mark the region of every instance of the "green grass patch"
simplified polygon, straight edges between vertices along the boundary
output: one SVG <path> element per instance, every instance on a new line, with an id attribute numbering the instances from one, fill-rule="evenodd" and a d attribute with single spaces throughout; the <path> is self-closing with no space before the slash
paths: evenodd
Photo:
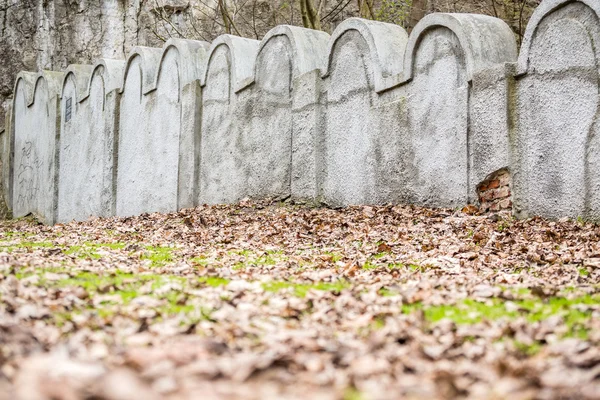
<path id="1" fill-rule="evenodd" d="M 135 298 L 139 296 L 139 288 L 151 281 L 153 291 L 170 282 L 176 282 L 183 283 L 186 278 L 175 276 L 148 274 L 135 274 L 118 271 L 101 274 L 85 271 L 76 273 L 71 272 L 68 278 L 56 280 L 51 280 L 45 279 L 46 272 L 61 273 L 66 273 L 65 269 L 52 271 L 45 269 L 36 271 L 40 278 L 38 285 L 43 286 L 60 288 L 73 287 L 80 287 L 84 289 L 92 296 L 99 294 L 118 294 L 125 305 Z"/>
<path id="2" fill-rule="evenodd" d="M 209 265 L 210 264 L 210 260 L 207 257 L 203 256 L 197 256 L 199 257 L 194 257 L 189 260 L 192 264 L 199 265 L 203 267 L 205 267 Z"/>
<path id="3" fill-rule="evenodd" d="M 72 246 L 67 250 L 66 249 L 65 254 L 74 256 L 80 259 L 92 259 L 96 260 L 101 259 L 101 255 L 94 250 L 96 249 L 92 247 L 82 246 Z"/>
<path id="4" fill-rule="evenodd" d="M 472 299 L 465 299 L 453 305 L 425 306 L 421 303 L 407 304 L 402 305 L 402 313 L 409 314 L 418 310 L 423 310 L 426 320 L 432 323 L 436 323 L 444 319 L 448 319 L 458 324 L 475 324 L 484 320 L 513 319 L 523 316 L 530 323 L 541 321 L 553 316 L 561 316 L 568 329 L 566 336 L 587 339 L 588 333 L 584 324 L 589 321 L 592 315 L 592 308 L 600 305 L 600 295 L 587 295 L 571 299 L 563 297 L 553 297 L 546 299 L 532 298 L 512 301 L 514 306 L 507 308 L 507 301 L 500 299 L 491 299 L 485 302 L 479 302 Z"/>
<path id="5" fill-rule="evenodd" d="M 97 260 L 102 258 L 102 255 L 97 251 L 101 249 L 118 250 L 125 248 L 126 244 L 117 242 L 118 243 L 105 243 L 85 242 L 79 245 L 70 246 L 65 252 L 66 255 L 74 256 L 79 259 L 90 259 Z"/>
<path id="6" fill-rule="evenodd" d="M 124 303 L 127 304 L 138 295 L 138 291 L 141 286 L 149 280 L 158 279 L 154 276 L 140 275 L 135 275 L 127 273 L 117 272 L 109 274 L 101 275 L 89 272 L 82 272 L 71 277 L 53 282 L 44 282 L 45 285 L 59 287 L 81 287 L 87 291 L 91 296 L 100 293 L 115 293 L 120 295 Z"/>
<path id="7" fill-rule="evenodd" d="M 146 251 L 141 257 L 142 260 L 149 260 L 152 267 L 161 267 L 166 265 L 171 262 L 175 260 L 173 253 L 175 249 L 170 247 L 152 246 L 146 246 Z"/>
<path id="8" fill-rule="evenodd" d="M 28 249 L 26 250 L 45 248 L 52 248 L 57 247 L 52 242 L 46 241 L 38 242 L 24 241 L 17 244 L 11 243 L 12 244 L 0 242 L 0 247 L 6 251 L 11 252 L 15 250 L 23 250 Z"/>
<path id="9" fill-rule="evenodd" d="M 379 265 L 378 265 L 369 259 L 363 264 L 362 269 L 367 270 L 371 270 L 375 269 L 379 267 Z"/>
<path id="10" fill-rule="evenodd" d="M 18 238 L 28 238 L 36 235 L 31 233 L 19 231 L 7 231 L 0 234 L 3 236 L 3 239 L 9 239 L 7 240 Z"/>
<path id="11" fill-rule="evenodd" d="M 90 298 L 100 295 L 117 295 L 117 298 L 107 297 L 99 303 L 87 301 L 71 310 L 65 310 L 53 312 L 51 317 L 59 327 L 72 320 L 74 315 L 89 312 L 103 319 L 111 318 L 119 311 L 121 306 L 126 306 L 141 295 L 140 291 L 142 287 L 151 284 L 149 292 L 144 290 L 143 294 L 161 300 L 161 305 L 156 307 L 157 318 L 183 314 L 193 322 L 210 318 L 210 310 L 204 309 L 190 303 L 185 289 L 187 283 L 191 283 L 190 279 L 180 276 L 149 274 L 136 274 L 119 271 L 100 273 L 85 271 L 75 271 L 63 268 L 38 268 L 14 275 L 19 279 L 35 276 L 40 276 L 34 284 L 48 288 L 72 288 L 81 287 L 87 292 Z M 218 277 L 202 277 L 197 280 L 210 287 L 217 287 L 226 285 L 230 280 Z M 45 278 L 48 273 L 61 274 L 65 277 L 51 277 Z M 163 287 L 173 284 L 170 290 L 159 290 Z"/>
<path id="12" fill-rule="evenodd" d="M 214 287 L 218 287 L 227 285 L 230 281 L 229 279 L 218 277 L 200 277 L 202 278 L 198 278 L 198 281 L 209 286 Z"/>
<path id="13" fill-rule="evenodd" d="M 514 341 L 515 348 L 520 352 L 529 357 L 533 356 L 537 354 L 542 350 L 543 346 L 540 342 L 536 341 L 531 344 L 526 344 L 516 341 Z"/>
<path id="14" fill-rule="evenodd" d="M 579 268 L 579 275 L 583 277 L 586 277 L 590 275 L 590 273 L 586 268 L 582 267 L 583 268 Z"/>
<path id="15" fill-rule="evenodd" d="M 232 269 L 237 270 L 255 266 L 271 266 L 275 265 L 279 262 L 283 262 L 287 261 L 287 258 L 282 251 L 277 251 L 271 250 L 264 252 L 258 252 L 258 253 L 245 249 L 238 250 L 232 250 L 228 252 L 228 255 L 233 256 L 238 256 L 244 258 L 241 260 L 237 260 L 232 265 Z"/>
<path id="16" fill-rule="evenodd" d="M 350 285 L 345 281 L 339 281 L 331 283 L 324 282 L 320 282 L 309 284 L 298 283 L 282 281 L 264 282 L 262 286 L 265 291 L 272 292 L 278 292 L 282 290 L 291 289 L 294 294 L 299 297 L 305 297 L 310 290 L 314 290 L 336 292 L 340 292 Z"/>
<path id="17" fill-rule="evenodd" d="M 391 297 L 398 296 L 399 294 L 399 293 L 388 288 L 384 287 L 382 287 L 378 292 L 378 294 L 384 297 Z"/>
<path id="18" fill-rule="evenodd" d="M 343 395 L 343 400 L 364 400 L 365 398 L 363 394 L 357 389 L 352 387 L 346 389 Z"/>

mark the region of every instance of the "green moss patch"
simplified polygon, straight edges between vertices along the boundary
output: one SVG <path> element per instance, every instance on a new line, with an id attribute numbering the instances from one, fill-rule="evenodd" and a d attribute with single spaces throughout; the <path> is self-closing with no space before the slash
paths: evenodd
<path id="1" fill-rule="evenodd" d="M 586 295 L 574 298 L 558 297 L 551 297 L 546 299 L 534 298 L 520 300 L 508 301 L 501 299 L 492 299 L 482 302 L 471 299 L 465 299 L 453 305 L 426 306 L 421 303 L 407 304 L 403 305 L 402 309 L 405 314 L 409 314 L 418 310 L 422 310 L 427 321 L 434 324 L 446 318 L 458 324 L 475 324 L 487 320 L 507 319 L 511 320 L 522 317 L 531 323 L 542 321 L 554 316 L 561 316 L 567 328 L 566 337 L 574 336 L 584 339 L 588 336 L 585 324 L 592 316 L 594 309 L 600 308 L 600 295 Z"/>

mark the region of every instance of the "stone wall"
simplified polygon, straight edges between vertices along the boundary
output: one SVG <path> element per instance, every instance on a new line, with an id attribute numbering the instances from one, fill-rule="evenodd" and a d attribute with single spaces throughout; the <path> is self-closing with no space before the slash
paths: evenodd
<path id="1" fill-rule="evenodd" d="M 479 202 L 485 211 L 514 206 L 517 216 L 596 217 L 600 212 L 600 178 L 596 136 L 599 79 L 595 43 L 600 36 L 599 7 L 596 1 L 545 0 L 534 13 L 519 56 L 512 30 L 500 19 L 474 14 L 431 14 L 420 21 L 409 36 L 400 26 L 354 18 L 341 23 L 331 35 L 292 26 L 276 26 L 260 42 L 224 34 L 211 43 L 172 39 L 161 48 L 136 47 L 124 61 L 102 61 L 93 66 L 71 66 L 63 73 L 24 74 L 17 82 L 11 125 L 13 156 L 4 162 L 14 169 L 6 185 L 15 216 L 37 213 L 47 222 L 111 215 L 124 216 L 156 211 L 167 212 L 204 203 L 234 203 L 246 197 L 307 199 L 333 205 L 404 203 L 453 208 Z M 110 84 L 93 83 L 109 63 L 113 65 Z M 82 178 L 78 170 L 89 171 Z"/>
<path id="2" fill-rule="evenodd" d="M 539 215 L 555 218 L 562 217 L 600 219 L 600 148 L 598 119 L 600 99 L 599 90 L 600 2 L 593 0 L 570 1 L 560 0 L 547 0 L 538 7 L 528 26 L 515 73 L 513 95 L 510 100 L 513 109 L 511 139 L 512 159 L 514 179 L 514 209 L 517 216 L 524 217 Z"/>
<path id="3" fill-rule="evenodd" d="M 38 74 L 26 72 L 20 74 L 15 84 L 13 110 L 13 141 L 11 145 L 13 157 L 13 168 L 12 183 L 7 187 L 12 188 L 12 208 L 14 217 L 18 218 L 32 213 L 36 215 L 45 223 L 52 224 L 56 221 L 58 192 L 57 184 L 58 176 L 57 150 L 60 133 L 60 90 L 64 73 L 48 71 Z"/>
<path id="4" fill-rule="evenodd" d="M 104 217 L 114 215 L 115 211 L 115 197 L 113 180 L 116 172 L 116 153 L 119 130 L 117 124 L 119 115 L 118 90 L 122 82 L 124 62 L 104 59 L 97 62 L 95 66 L 73 65 L 67 69 L 63 84 L 60 105 L 63 113 L 59 151 L 59 171 L 57 220 L 61 222 L 76 219 L 84 219 L 91 215 Z"/>
<path id="5" fill-rule="evenodd" d="M 192 207 L 195 203 L 196 164 L 199 150 L 199 136 L 200 120 L 196 116 L 196 109 L 200 108 L 198 78 L 209 46 L 206 42 L 172 39 L 166 43 L 162 49 L 139 47 L 133 50 L 128 59 L 120 92 L 120 105 L 118 159 L 116 182 L 116 214 L 121 216 L 134 215 L 149 211 L 167 212 L 180 208 Z"/>

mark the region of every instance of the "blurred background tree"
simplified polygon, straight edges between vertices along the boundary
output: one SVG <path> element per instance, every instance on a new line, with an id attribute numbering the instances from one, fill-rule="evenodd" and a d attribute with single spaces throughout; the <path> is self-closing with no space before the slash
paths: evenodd
<path id="1" fill-rule="evenodd" d="M 153 19 L 150 23 L 152 31 L 159 40 L 164 41 L 171 37 L 191 38 L 210 41 L 220 34 L 227 33 L 259 39 L 274 26 L 281 24 L 295 25 L 332 32 L 339 23 L 350 17 L 358 17 L 401 25 L 409 31 L 426 15 L 433 12 L 479 13 L 501 18 L 512 28 L 518 41 L 521 41 L 528 20 L 534 8 L 539 4 L 541 0 L 270 0 L 195 0 L 186 2 L 185 5 L 177 5 L 177 0 L 152 0 L 155 4 L 151 11 Z"/>

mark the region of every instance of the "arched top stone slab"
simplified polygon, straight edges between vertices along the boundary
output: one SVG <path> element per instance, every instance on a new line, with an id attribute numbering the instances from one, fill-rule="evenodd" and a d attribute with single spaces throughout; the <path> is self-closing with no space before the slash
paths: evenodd
<path id="1" fill-rule="evenodd" d="M 350 31 L 356 31 L 363 37 L 369 48 L 375 80 L 375 91 L 380 92 L 395 86 L 402 81 L 403 55 L 408 42 L 408 35 L 404 29 L 397 25 L 358 18 L 350 18 L 339 25 L 333 33 L 330 39 L 328 49 L 328 58 L 323 77 L 329 76 L 332 63 L 333 52 L 337 42 L 343 35 Z"/>
<path id="2" fill-rule="evenodd" d="M 111 92 L 111 91 L 120 89 L 123 82 L 126 62 L 121 60 L 105 59 L 100 59 L 93 65 L 93 71 L 87 86 L 86 96 L 80 100 L 83 100 L 90 96 L 91 82 L 97 75 L 100 75 L 103 81 L 105 94 Z"/>
<path id="3" fill-rule="evenodd" d="M 162 69 L 163 61 L 168 52 L 175 51 L 179 54 L 179 76 L 182 87 L 196 80 L 201 79 L 210 47 L 209 42 L 192 40 L 171 38 L 167 41 L 163 47 L 159 65 L 156 72 L 151 90 L 156 89 L 159 77 Z"/>
<path id="4" fill-rule="evenodd" d="M 216 38 L 211 44 L 203 73 L 203 78 L 201 84 L 204 88 L 207 79 L 211 60 L 214 53 L 219 47 L 223 46 L 228 47 L 231 66 L 231 77 L 234 89 L 236 93 L 242 90 L 251 84 L 254 79 L 254 69 L 256 58 L 260 44 L 257 40 L 248 39 L 228 34 L 224 34 Z"/>
<path id="5" fill-rule="evenodd" d="M 115 90 L 120 89 L 123 82 L 123 76 L 126 62 L 121 60 L 105 59 L 98 59 L 93 66 L 73 64 L 69 66 L 65 72 L 65 77 L 63 82 L 62 89 L 64 92 L 64 86 L 70 74 L 75 77 L 77 97 L 77 101 L 81 102 L 88 98 L 90 94 L 91 82 L 97 75 L 101 75 L 103 81 L 105 93 Z"/>
<path id="6" fill-rule="evenodd" d="M 272 29 L 265 35 L 260 44 L 257 54 L 260 54 L 269 42 L 276 37 L 283 36 L 287 37 L 290 45 L 290 52 L 292 55 L 292 76 L 296 77 L 314 70 L 320 70 L 324 68 L 328 45 L 330 37 L 327 33 L 320 31 L 295 26 L 285 25 L 281 25 Z M 256 78 L 257 68 L 255 64 L 253 82 Z"/>
<path id="7" fill-rule="evenodd" d="M 590 8 L 597 16 L 600 20 L 600 1 L 596 0 L 544 0 L 536 9 L 529 21 L 524 36 L 520 54 L 518 59 L 516 75 L 522 75 L 528 72 L 531 48 L 538 27 L 546 17 L 555 12 L 561 8 L 570 4 L 579 3 L 583 4 Z"/>
<path id="8" fill-rule="evenodd" d="M 15 84 L 13 92 L 16 96 L 13 96 L 13 101 L 15 101 L 17 97 L 16 94 L 20 87 L 20 89 L 24 94 L 26 105 L 29 105 L 33 103 L 33 90 L 35 83 L 38 74 L 33 72 L 22 71 L 18 73 L 18 74 L 15 80 Z"/>
<path id="9" fill-rule="evenodd" d="M 62 98 L 64 94 L 65 85 L 69 79 L 73 79 L 75 84 L 76 102 L 81 102 L 86 96 L 87 98 L 88 89 L 93 70 L 94 67 L 90 65 L 72 64 L 64 71 L 65 74 L 62 85 L 61 94 Z"/>
<path id="10" fill-rule="evenodd" d="M 155 89 L 155 82 L 161 58 L 163 53 L 162 49 L 142 46 L 136 46 L 129 55 L 126 62 L 122 84 L 120 91 L 122 93 L 124 90 L 129 70 L 133 62 L 138 58 L 141 60 L 142 88 L 142 94 L 147 94 Z"/>
<path id="11" fill-rule="evenodd" d="M 35 97 L 39 83 L 43 81 L 45 82 L 50 96 L 61 96 L 63 79 L 65 74 L 63 72 L 49 71 L 45 70 L 38 73 L 26 72 L 23 71 L 18 74 L 15 82 L 14 93 L 16 93 L 19 85 L 23 83 L 23 89 L 25 93 L 26 105 L 31 106 L 35 101 Z M 17 97 L 14 96 L 13 101 Z"/>
<path id="12" fill-rule="evenodd" d="M 419 45 L 424 35 L 430 30 L 441 27 L 449 29 L 456 35 L 464 52 L 467 80 L 471 81 L 477 72 L 499 64 L 516 61 L 518 53 L 517 45 L 512 31 L 508 25 L 500 19 L 484 15 L 451 13 L 434 13 L 426 16 L 417 24 L 411 34 L 404 59 L 404 82 L 412 79 L 414 75 L 414 62 Z"/>

